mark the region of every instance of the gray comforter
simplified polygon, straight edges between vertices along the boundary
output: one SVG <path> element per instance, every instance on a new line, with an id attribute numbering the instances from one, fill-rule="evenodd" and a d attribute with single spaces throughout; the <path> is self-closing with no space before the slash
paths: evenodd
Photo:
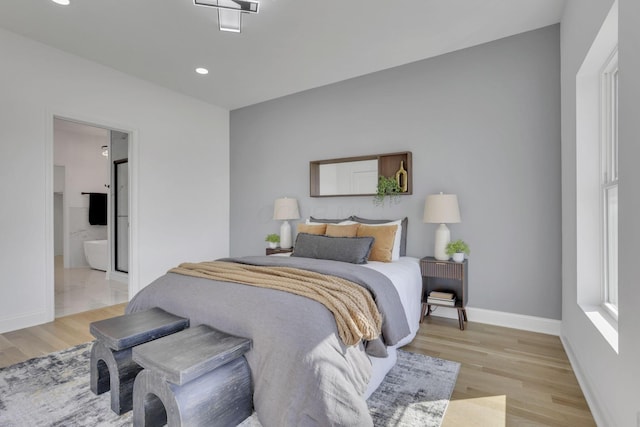
<path id="1" fill-rule="evenodd" d="M 167 273 L 138 293 L 127 306 L 127 313 L 158 307 L 177 315 L 190 318 L 192 326 L 205 324 L 227 333 L 253 339 L 253 348 L 245 355 L 251 369 L 254 392 L 254 405 L 261 423 L 266 427 L 303 426 L 369 426 L 373 424 L 363 397 L 371 374 L 371 363 L 362 345 L 346 347 L 339 338 L 335 321 L 331 312 L 318 302 L 296 295 L 270 289 Z M 365 267 L 340 262 L 302 258 L 270 257 L 246 257 L 224 260 L 259 265 L 280 265 L 305 269 L 338 276 L 370 288 L 383 317 L 383 339 L 386 345 L 393 345 L 410 332 L 397 292 L 386 276 Z"/>

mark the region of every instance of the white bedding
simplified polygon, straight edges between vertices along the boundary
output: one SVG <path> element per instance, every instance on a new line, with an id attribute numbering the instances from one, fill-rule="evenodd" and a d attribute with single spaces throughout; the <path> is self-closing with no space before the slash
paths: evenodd
<path id="1" fill-rule="evenodd" d="M 388 263 L 374 261 L 370 261 L 362 266 L 378 271 L 385 275 L 392 281 L 398 292 L 406 314 L 411 334 L 400 342 L 397 346 L 402 346 L 412 341 L 419 328 L 419 323 L 421 308 L 422 278 L 418 258 L 410 257 L 400 257 L 399 260 Z"/>
<path id="2" fill-rule="evenodd" d="M 380 385 L 391 368 L 395 365 L 397 358 L 396 349 L 407 344 L 412 341 L 418 331 L 421 311 L 422 279 L 418 258 L 410 257 L 402 257 L 398 260 L 388 263 L 371 261 L 363 266 L 373 269 L 385 275 L 390 279 L 397 289 L 406 314 L 411 333 L 396 345 L 388 348 L 388 357 L 382 358 L 370 357 L 372 364 L 372 375 L 365 394 L 365 398 L 369 397 Z"/>

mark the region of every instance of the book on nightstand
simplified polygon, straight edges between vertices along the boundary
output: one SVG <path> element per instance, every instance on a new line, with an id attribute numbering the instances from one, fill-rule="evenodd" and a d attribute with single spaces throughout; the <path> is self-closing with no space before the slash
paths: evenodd
<path id="1" fill-rule="evenodd" d="M 446 299 L 450 299 L 455 298 L 455 294 L 453 293 L 436 291 L 432 291 L 429 293 L 429 297 L 431 298 Z"/>
<path id="2" fill-rule="evenodd" d="M 454 306 L 456 301 L 455 294 L 446 292 L 431 291 L 429 294 L 427 301 L 428 304 L 437 304 Z"/>

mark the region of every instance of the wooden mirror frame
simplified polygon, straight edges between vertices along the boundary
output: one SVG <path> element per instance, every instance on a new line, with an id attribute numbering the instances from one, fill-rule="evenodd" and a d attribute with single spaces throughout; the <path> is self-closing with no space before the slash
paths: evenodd
<path id="1" fill-rule="evenodd" d="M 358 194 L 320 194 L 320 165 L 326 164 L 356 162 L 356 161 L 371 160 L 377 159 L 378 163 L 378 176 L 395 177 L 396 172 L 400 169 L 401 162 L 403 162 L 404 168 L 407 172 L 407 191 L 398 194 L 404 195 L 408 195 L 412 194 L 412 157 L 411 152 L 402 152 L 363 156 L 310 161 L 310 197 L 340 197 L 363 196 L 372 196 L 376 193 Z"/>

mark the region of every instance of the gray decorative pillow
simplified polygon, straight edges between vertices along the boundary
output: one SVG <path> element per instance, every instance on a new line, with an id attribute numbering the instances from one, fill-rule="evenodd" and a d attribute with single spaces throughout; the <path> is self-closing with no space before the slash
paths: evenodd
<path id="1" fill-rule="evenodd" d="M 400 256 L 406 256 L 407 227 L 408 223 L 408 219 L 406 216 L 401 223 L 402 228 L 401 232 L 400 251 Z M 391 222 L 396 220 L 374 219 L 367 219 L 359 217 L 354 215 L 349 218 L 350 220 L 365 224 L 378 224 Z"/>
<path id="2" fill-rule="evenodd" d="M 351 218 L 337 219 L 323 219 L 315 218 L 312 216 L 310 216 L 309 220 L 310 222 L 323 223 L 331 223 L 336 224 L 345 221 L 349 220 Z"/>
<path id="3" fill-rule="evenodd" d="M 375 239 L 372 237 L 333 237 L 321 235 L 316 235 L 304 233 L 298 233 L 291 257 L 300 257 L 331 260 L 346 262 L 356 264 L 365 264 L 370 253 Z"/>

